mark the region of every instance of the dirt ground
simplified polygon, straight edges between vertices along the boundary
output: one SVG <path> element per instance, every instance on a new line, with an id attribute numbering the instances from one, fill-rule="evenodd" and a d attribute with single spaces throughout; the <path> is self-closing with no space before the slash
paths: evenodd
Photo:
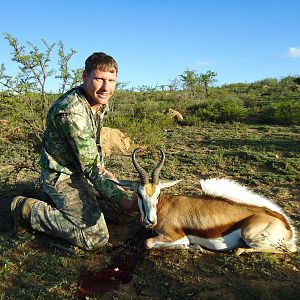
<path id="1" fill-rule="evenodd" d="M 100 250 L 91 252 L 83 251 L 60 240 L 37 233 L 32 240 L 19 241 L 12 235 L 9 207 L 9 203 L 14 195 L 23 191 L 36 193 L 33 181 L 10 182 L 10 188 L 3 191 L 0 198 L 0 299 L 171 299 L 300 299 L 300 253 L 288 254 L 276 254 L 256 253 L 237 256 L 231 253 L 204 251 L 200 249 L 154 250 L 144 250 L 143 241 L 154 233 L 141 227 L 121 224 L 109 224 L 110 239 L 109 244 Z M 299 143 L 300 132 L 299 128 L 279 128 L 252 126 L 208 126 L 201 128 L 178 128 L 166 132 L 166 143 L 164 147 L 167 159 L 161 174 L 162 179 L 184 179 L 181 183 L 169 189 L 170 193 L 185 193 L 191 195 L 200 193 L 199 178 L 223 177 L 236 179 L 269 198 L 281 206 L 293 221 L 296 229 L 300 229 Z M 121 178 L 135 179 L 136 175 L 129 156 L 110 156 L 107 161 L 107 168 L 118 173 Z M 146 168 L 154 165 L 158 158 L 145 156 L 143 162 Z"/>

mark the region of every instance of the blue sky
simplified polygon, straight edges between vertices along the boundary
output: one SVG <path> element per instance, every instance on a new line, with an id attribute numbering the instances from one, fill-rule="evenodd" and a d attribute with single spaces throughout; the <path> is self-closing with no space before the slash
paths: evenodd
<path id="1" fill-rule="evenodd" d="M 17 67 L 10 59 L 11 49 L 2 33 L 7 32 L 18 39 L 19 43 L 23 44 L 29 41 L 41 47 L 41 39 L 45 39 L 48 43 L 63 41 L 66 49 L 74 48 L 77 52 L 71 62 L 72 68 L 83 67 L 86 57 L 96 51 L 103 51 L 113 56 L 119 64 L 119 81 L 129 82 L 129 86 L 137 87 L 142 85 L 153 86 L 167 84 L 187 69 L 194 70 L 198 73 L 204 73 L 209 70 L 216 72 L 219 85 L 236 82 L 252 82 L 270 77 L 281 78 L 290 75 L 300 75 L 300 1 L 296 0 L 184 0 L 112 0 L 108 1 L 84 0 L 62 0 L 40 1 L 35 0 L 1 1 L 0 36 L 0 63 L 4 63 L 7 69 L 7 74 L 13 75 Z M 58 67 L 53 59 L 53 68 Z M 53 82 L 50 89 L 56 90 Z"/>

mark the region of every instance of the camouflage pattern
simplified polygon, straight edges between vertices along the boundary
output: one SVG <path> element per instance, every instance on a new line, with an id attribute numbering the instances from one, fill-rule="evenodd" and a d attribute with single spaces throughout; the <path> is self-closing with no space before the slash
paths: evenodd
<path id="1" fill-rule="evenodd" d="M 50 197 L 54 203 L 55 208 L 41 201 L 37 202 L 32 209 L 30 219 L 32 228 L 66 240 L 84 249 L 90 250 L 99 248 L 108 241 L 109 235 L 104 217 L 106 213 L 112 220 L 115 213 L 117 221 L 135 221 L 135 216 L 120 209 L 118 205 L 122 197 L 129 197 L 124 191 L 108 180 L 98 144 L 99 130 L 103 122 L 104 115 L 108 110 L 107 106 L 97 113 L 93 113 L 85 95 L 83 87 L 76 87 L 60 97 L 50 109 L 47 118 L 47 128 L 44 135 L 40 164 L 42 169 L 41 178 L 43 189 Z M 101 196 L 101 201 L 96 197 Z"/>
<path id="2" fill-rule="evenodd" d="M 85 177 L 71 176 L 61 173 L 51 172 L 44 180 L 43 185 L 43 189 L 51 198 L 55 205 L 55 208 L 42 201 L 37 202 L 32 208 L 30 218 L 31 227 L 35 230 L 47 233 L 48 234 L 66 240 L 72 244 L 87 250 L 94 250 L 106 244 L 109 238 L 107 226 L 102 212 L 96 198 L 96 193 L 88 182 Z"/>
<path id="3" fill-rule="evenodd" d="M 85 96 L 85 93 L 82 87 L 77 87 L 60 97 L 50 110 L 47 117 L 47 128 L 44 137 L 42 152 L 40 162 L 42 168 L 42 172 L 51 170 L 70 175 L 77 174 L 84 176 L 92 183 L 95 188 L 103 197 L 115 202 L 118 204 L 121 198 L 127 195 L 106 178 L 103 160 L 100 149 L 97 145 L 97 138 L 100 136 L 99 129 L 103 123 L 104 114 L 108 111 L 108 105 L 96 114 L 93 113 L 89 104 Z"/>

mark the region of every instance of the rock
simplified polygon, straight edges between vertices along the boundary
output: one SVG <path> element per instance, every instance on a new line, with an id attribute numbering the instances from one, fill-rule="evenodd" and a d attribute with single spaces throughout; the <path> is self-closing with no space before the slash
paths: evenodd
<path id="1" fill-rule="evenodd" d="M 130 155 L 132 151 L 131 147 L 132 145 L 131 139 L 124 134 L 123 132 L 118 129 L 106 127 L 101 128 L 100 137 L 100 141 L 102 150 L 102 154 L 105 156 L 110 156 L 113 154 L 126 155 Z"/>

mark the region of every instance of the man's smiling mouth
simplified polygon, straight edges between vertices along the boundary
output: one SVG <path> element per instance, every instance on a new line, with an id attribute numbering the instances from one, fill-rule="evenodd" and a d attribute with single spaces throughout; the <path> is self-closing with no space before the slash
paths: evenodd
<path id="1" fill-rule="evenodd" d="M 98 96 L 103 97 L 105 98 L 109 96 L 109 94 L 107 93 L 97 93 Z"/>

